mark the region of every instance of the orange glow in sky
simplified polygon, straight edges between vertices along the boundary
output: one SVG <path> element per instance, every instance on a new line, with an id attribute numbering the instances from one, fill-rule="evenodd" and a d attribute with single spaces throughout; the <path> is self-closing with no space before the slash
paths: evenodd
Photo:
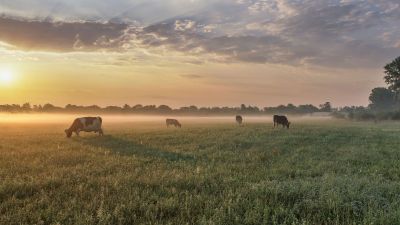
<path id="1" fill-rule="evenodd" d="M 367 105 L 369 92 L 375 87 L 383 86 L 383 66 L 398 55 L 400 47 L 398 36 L 399 32 L 397 12 L 383 1 L 376 2 L 336 1 L 326 4 L 310 1 L 305 4 L 298 4 L 294 1 L 219 1 L 149 0 L 106 2 L 99 4 L 90 4 L 90 0 L 71 0 L 60 5 L 49 1 L 34 4 L 30 1 L 21 0 L 19 5 L 7 0 L 0 4 L 0 104 L 24 103 L 39 104 L 51 103 L 62 106 L 67 104 L 102 105 L 166 104 L 174 107 L 187 105 L 210 106 L 237 106 L 242 103 L 260 106 L 275 106 L 281 104 L 319 104 L 330 100 L 334 106 L 355 105 Z M 370 13 L 371 9 L 380 13 Z"/>

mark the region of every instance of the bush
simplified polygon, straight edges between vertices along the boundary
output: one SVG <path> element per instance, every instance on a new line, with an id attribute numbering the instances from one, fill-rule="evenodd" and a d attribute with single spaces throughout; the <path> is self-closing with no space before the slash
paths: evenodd
<path id="1" fill-rule="evenodd" d="M 331 112 L 331 116 L 334 118 L 339 119 L 346 119 L 346 115 L 343 113 L 338 112 L 334 112 L 332 114 Z"/>
<path id="2" fill-rule="evenodd" d="M 380 121 L 385 120 L 392 120 L 393 114 L 395 113 L 391 112 L 380 112 L 382 113 L 377 113 L 376 115 L 376 119 Z"/>
<path id="3" fill-rule="evenodd" d="M 364 120 L 362 121 L 369 120 L 375 120 L 376 118 L 375 114 L 368 112 L 363 112 L 365 113 L 361 113 L 359 117 L 359 120 Z"/>
<path id="4" fill-rule="evenodd" d="M 391 118 L 393 120 L 400 120 L 400 111 L 399 111 L 392 113 Z"/>
<path id="5" fill-rule="evenodd" d="M 376 115 L 370 112 L 362 112 L 358 113 L 350 113 L 349 115 L 349 119 L 360 121 L 376 120 Z"/>
<path id="6" fill-rule="evenodd" d="M 350 112 L 348 115 L 348 119 L 352 120 L 363 121 L 369 121 L 374 120 L 378 121 L 389 120 L 400 120 L 400 111 L 392 112 L 385 112 L 375 113 L 368 111 L 365 111 L 361 112 Z M 335 118 L 343 118 L 344 115 L 340 113 L 332 113 L 332 116 Z"/>

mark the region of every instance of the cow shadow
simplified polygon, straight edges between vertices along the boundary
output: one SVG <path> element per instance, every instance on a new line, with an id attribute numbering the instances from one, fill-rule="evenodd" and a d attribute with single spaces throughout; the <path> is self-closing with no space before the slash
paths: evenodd
<path id="1" fill-rule="evenodd" d="M 194 157 L 189 155 L 173 152 L 171 152 L 164 150 L 144 145 L 131 140 L 128 140 L 110 135 L 106 135 L 102 136 L 82 137 L 74 138 L 73 140 L 81 144 L 97 148 L 102 148 L 107 150 L 113 153 L 127 156 L 134 155 L 140 157 L 165 160 L 170 161 L 195 161 Z"/>

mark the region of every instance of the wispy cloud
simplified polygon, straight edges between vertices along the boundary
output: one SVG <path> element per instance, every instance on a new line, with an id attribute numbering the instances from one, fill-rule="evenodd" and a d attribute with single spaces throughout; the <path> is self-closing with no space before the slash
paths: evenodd
<path id="1" fill-rule="evenodd" d="M 24 20 L 20 20 L 5 18 L 0 18 L 0 40 L 25 50 L 37 50 L 60 51 L 77 51 L 110 48 L 114 48 L 123 47 L 121 45 L 124 34 L 127 28 L 127 24 L 104 23 L 82 22 L 70 23 Z"/>
<path id="2" fill-rule="evenodd" d="M 191 79 L 200 79 L 205 77 L 203 75 L 195 74 L 180 74 L 179 76 L 184 78 Z"/>
<path id="3" fill-rule="evenodd" d="M 29 1 L 17 0 L 13 1 L 3 0 L 0 12 L 8 15 L 0 18 L 0 41 L 24 50 L 38 50 L 64 52 L 83 51 L 111 51 L 124 52 L 128 55 L 132 52 L 140 48 L 162 57 L 166 55 L 165 51 L 176 52 L 189 56 L 191 61 L 198 63 L 210 61 L 228 63 L 242 62 L 262 64 L 266 63 L 296 65 L 313 65 L 329 67 L 375 67 L 398 54 L 398 36 L 400 32 L 397 24 L 400 17 L 400 3 L 395 0 L 362 1 L 344 0 L 305 0 L 301 1 L 287 0 L 188 1 L 178 0 L 161 1 L 157 0 L 132 2 L 120 0 L 110 3 L 91 0 L 79 1 L 44 1 L 35 6 Z M 22 16 L 25 12 L 32 15 L 17 19 L 9 16 Z M 123 61 L 133 58 L 128 56 Z M 68 19 L 68 15 L 76 20 Z M 45 14 L 46 10 L 51 13 Z"/>

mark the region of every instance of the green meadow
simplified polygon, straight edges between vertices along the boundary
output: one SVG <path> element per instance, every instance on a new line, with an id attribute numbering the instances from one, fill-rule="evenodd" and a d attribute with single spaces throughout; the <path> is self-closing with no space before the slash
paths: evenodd
<path id="1" fill-rule="evenodd" d="M 247 123 L 241 128 L 233 121 L 199 123 L 184 120 L 182 129 L 166 128 L 162 121 L 128 122 L 104 122 L 105 136 L 100 137 L 90 132 L 67 140 L 63 132 L 72 120 L 65 123 L 0 123 L 0 224 L 217 224 L 400 224 L 400 123 L 359 123 L 337 120 L 294 120 L 291 129 L 273 129 L 270 120 Z"/>

